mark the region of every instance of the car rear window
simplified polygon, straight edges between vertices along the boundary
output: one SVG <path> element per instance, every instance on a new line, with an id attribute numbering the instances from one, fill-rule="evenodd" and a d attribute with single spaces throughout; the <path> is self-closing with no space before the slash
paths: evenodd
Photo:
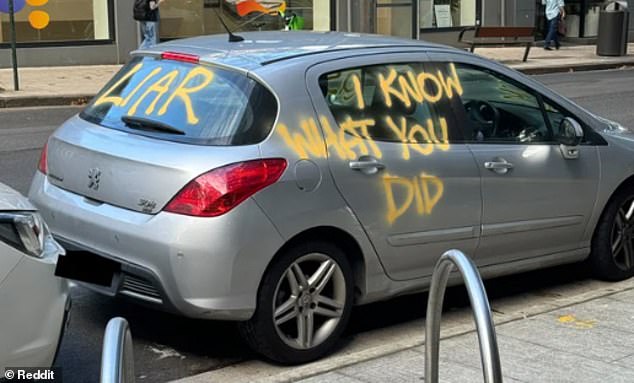
<path id="1" fill-rule="evenodd" d="M 183 62 L 149 57 L 136 57 L 114 77 L 80 115 L 83 119 L 106 127 L 160 139 L 202 145 L 217 145 L 222 146 L 255 144 L 261 142 L 271 131 L 277 112 L 277 101 L 267 88 L 243 74 L 218 68 Z M 145 122 L 141 125 L 130 124 L 130 120 Z"/>

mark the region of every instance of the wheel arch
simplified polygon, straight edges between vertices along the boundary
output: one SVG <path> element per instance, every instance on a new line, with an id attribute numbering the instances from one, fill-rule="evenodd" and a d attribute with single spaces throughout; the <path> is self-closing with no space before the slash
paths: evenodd
<path id="1" fill-rule="evenodd" d="M 634 193 L 634 174 L 621 181 L 605 201 L 594 225 L 592 229 L 590 254 L 586 261 L 587 265 L 594 276 L 600 279 L 608 281 L 620 281 L 631 277 L 634 273 L 634 268 L 628 265 L 628 261 L 624 259 L 625 265 L 619 264 L 614 253 L 614 246 L 612 234 L 614 229 L 614 215 L 616 211 L 625 200 L 622 198 L 630 198 Z M 629 254 L 625 254 L 625 258 L 630 258 Z"/>
<path id="2" fill-rule="evenodd" d="M 332 226 L 319 226 L 304 230 L 296 234 L 287 240 L 284 244 L 274 255 L 267 266 L 265 274 L 277 260 L 283 254 L 289 249 L 301 243 L 313 240 L 323 241 L 331 243 L 335 245 L 341 249 L 350 263 L 353 275 L 354 293 L 355 301 L 359 296 L 364 295 L 366 279 L 366 262 L 362 248 L 358 241 L 350 234 L 343 229 Z"/>
<path id="3" fill-rule="evenodd" d="M 630 188 L 634 189 L 634 174 L 633 174 L 623 180 L 613 191 L 603 204 L 601 208 L 601 212 L 597 220 L 594 224 L 592 230 L 592 239 L 595 235 L 597 226 L 601 219 L 604 215 L 606 210 L 614 199 L 616 195 L 626 189 Z"/>

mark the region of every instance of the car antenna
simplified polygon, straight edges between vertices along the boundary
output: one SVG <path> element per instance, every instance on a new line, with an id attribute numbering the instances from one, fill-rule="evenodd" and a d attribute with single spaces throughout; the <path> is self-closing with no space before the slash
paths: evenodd
<path id="1" fill-rule="evenodd" d="M 244 38 L 240 36 L 233 34 L 224 21 L 221 16 L 219 12 L 215 9 L 214 10 L 220 22 L 229 35 L 229 42 L 240 42 L 244 41 Z"/>

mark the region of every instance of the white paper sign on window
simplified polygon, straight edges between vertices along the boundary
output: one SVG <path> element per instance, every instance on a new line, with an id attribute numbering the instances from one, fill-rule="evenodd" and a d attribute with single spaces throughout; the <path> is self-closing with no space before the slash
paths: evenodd
<path id="1" fill-rule="evenodd" d="M 452 27 L 451 7 L 448 3 L 443 5 L 434 5 L 434 8 L 436 20 L 436 27 L 443 28 Z"/>

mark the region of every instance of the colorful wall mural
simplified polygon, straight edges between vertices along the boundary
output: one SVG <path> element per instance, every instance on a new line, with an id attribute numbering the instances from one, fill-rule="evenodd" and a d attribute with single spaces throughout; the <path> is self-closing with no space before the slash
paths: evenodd
<path id="1" fill-rule="evenodd" d="M 46 28 L 50 22 L 50 15 L 45 10 L 34 9 L 29 12 L 28 16 L 28 20 L 31 27 L 38 30 Z M 14 0 L 14 11 L 16 14 L 24 10 L 27 5 L 34 7 L 40 7 L 46 5 L 49 0 Z M 9 13 L 9 0 L 0 0 L 0 13 Z"/>

